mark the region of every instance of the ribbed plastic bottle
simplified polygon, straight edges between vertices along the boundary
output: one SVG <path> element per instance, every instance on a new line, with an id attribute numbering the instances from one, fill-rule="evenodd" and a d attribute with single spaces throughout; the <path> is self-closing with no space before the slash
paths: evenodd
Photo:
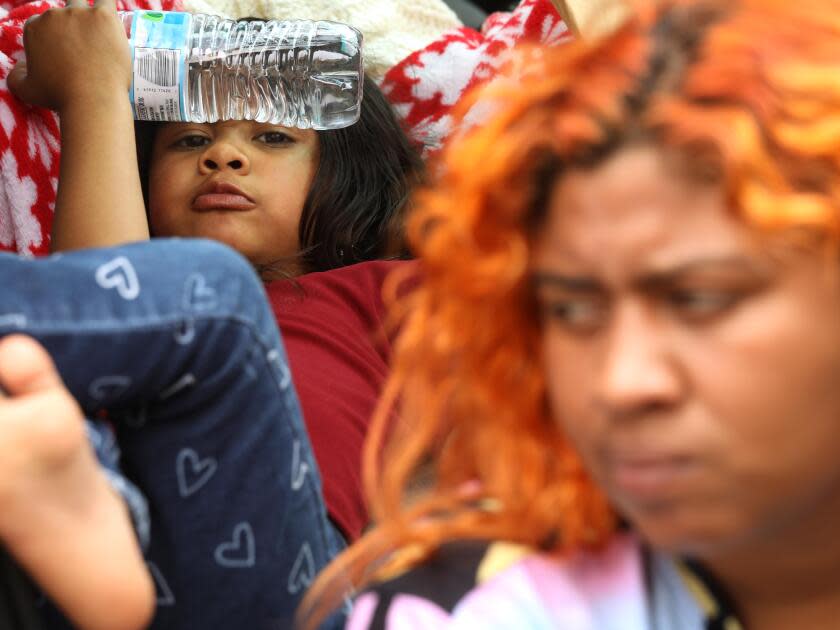
<path id="1" fill-rule="evenodd" d="M 209 15 L 139 10 L 119 13 L 132 51 L 133 77 L 130 95 L 136 120 L 204 122 L 244 119 L 302 128 L 335 129 L 349 126 L 358 120 L 362 98 L 363 74 L 362 34 L 346 24 L 324 21 L 237 21 Z"/>

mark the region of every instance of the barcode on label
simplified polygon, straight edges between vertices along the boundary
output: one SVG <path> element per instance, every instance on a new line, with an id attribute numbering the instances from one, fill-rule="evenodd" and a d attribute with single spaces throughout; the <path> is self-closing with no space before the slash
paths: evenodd
<path id="1" fill-rule="evenodd" d="M 135 72 L 146 81 L 162 87 L 172 87 L 177 85 L 178 79 L 178 62 L 179 50 L 137 48 L 135 52 Z"/>

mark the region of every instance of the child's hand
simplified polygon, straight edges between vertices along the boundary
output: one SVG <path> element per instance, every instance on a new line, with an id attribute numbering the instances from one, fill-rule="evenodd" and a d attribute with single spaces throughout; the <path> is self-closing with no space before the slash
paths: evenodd
<path id="1" fill-rule="evenodd" d="M 128 93 L 131 83 L 130 47 L 122 23 L 115 11 L 116 0 L 96 0 L 93 9 L 86 6 L 87 0 L 69 0 L 67 8 L 50 10 L 28 21 L 24 29 L 25 62 L 15 66 L 7 78 L 12 92 L 28 103 L 56 110 L 60 118 L 61 136 L 61 163 L 50 250 L 56 251 L 113 245 L 150 238 L 139 177 L 133 128 L 133 112 Z"/>
<path id="2" fill-rule="evenodd" d="M 68 0 L 66 8 L 49 10 L 28 20 L 24 28 L 24 45 L 26 60 L 18 63 L 9 74 L 8 83 L 10 90 L 25 102 L 63 112 L 69 105 L 83 107 L 103 102 L 108 103 L 117 95 L 124 100 L 130 87 L 131 71 L 128 41 L 115 9 L 115 0 L 95 0 L 94 8 L 88 8 L 86 0 Z"/>

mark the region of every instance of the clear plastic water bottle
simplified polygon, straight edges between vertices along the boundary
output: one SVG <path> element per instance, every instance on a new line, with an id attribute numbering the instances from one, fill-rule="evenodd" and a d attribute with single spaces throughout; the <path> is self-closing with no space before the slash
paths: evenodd
<path id="1" fill-rule="evenodd" d="M 133 78 L 130 95 L 136 120 L 205 122 L 244 119 L 302 128 L 335 129 L 350 125 L 358 120 L 362 98 L 363 74 L 362 34 L 346 24 L 324 21 L 237 21 L 209 15 L 174 12 L 133 11 L 119 13 L 132 49 Z"/>

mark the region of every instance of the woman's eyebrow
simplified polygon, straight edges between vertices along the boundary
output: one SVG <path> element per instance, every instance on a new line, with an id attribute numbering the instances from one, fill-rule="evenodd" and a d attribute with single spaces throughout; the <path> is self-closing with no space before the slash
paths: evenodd
<path id="1" fill-rule="evenodd" d="M 736 273 L 759 277 L 766 275 L 767 271 L 766 267 L 749 258 L 737 256 L 717 256 L 695 259 L 657 270 L 645 272 L 632 280 L 631 284 L 645 291 L 655 290 L 672 285 L 694 274 L 721 273 Z M 573 292 L 600 292 L 605 290 L 605 284 L 592 275 L 580 274 L 568 274 L 542 270 L 532 273 L 532 282 L 536 288 L 551 288 Z"/>
<path id="2" fill-rule="evenodd" d="M 642 289 L 654 289 L 671 285 L 692 275 L 698 274 L 721 273 L 733 273 L 759 277 L 766 275 L 767 267 L 748 257 L 735 255 L 731 256 L 717 256 L 695 259 L 666 268 L 649 272 L 642 275 L 634 283 Z"/>
<path id="3" fill-rule="evenodd" d="M 593 277 L 584 275 L 568 275 L 545 271 L 537 271 L 532 274 L 532 282 L 537 288 L 548 287 L 575 292 L 598 292 L 604 289 L 603 284 Z"/>

